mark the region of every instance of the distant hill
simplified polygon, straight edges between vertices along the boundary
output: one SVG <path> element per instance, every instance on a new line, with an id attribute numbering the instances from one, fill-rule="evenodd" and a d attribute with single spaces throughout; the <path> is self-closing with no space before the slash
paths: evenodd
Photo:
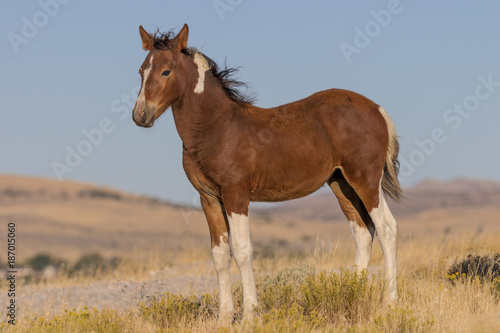
<path id="1" fill-rule="evenodd" d="M 149 251 L 181 254 L 183 249 L 189 249 L 186 254 L 198 253 L 210 254 L 210 235 L 205 217 L 201 209 L 186 206 L 176 205 L 145 196 L 131 194 L 119 190 L 86 183 L 12 175 L 0 175 L 0 228 L 10 222 L 16 222 L 17 238 L 17 256 L 20 263 L 37 254 L 46 253 L 67 260 L 75 260 L 85 253 L 99 252 L 107 257 L 115 256 L 126 257 L 142 253 L 148 255 Z M 264 217 L 254 214 L 251 219 L 251 230 L 255 255 L 268 255 L 279 249 L 283 251 L 302 251 L 313 246 L 318 234 L 330 235 L 332 227 L 331 223 L 315 222 L 293 223 L 280 218 Z M 343 231 L 345 241 L 349 241 L 349 229 Z M 5 262 L 5 257 L 0 251 L 0 265 Z M 0 237 L 4 231 L 0 230 Z"/>
<path id="2" fill-rule="evenodd" d="M 132 194 L 106 187 L 83 183 L 12 175 L 0 175 L 0 225 L 9 222 L 16 222 L 18 249 L 20 258 L 26 258 L 34 254 L 44 252 L 68 259 L 74 259 L 83 253 L 98 251 L 110 254 L 132 253 L 135 248 L 147 249 L 152 246 L 161 246 L 165 248 L 175 246 L 182 246 L 182 242 L 202 242 L 209 248 L 210 243 L 207 224 L 202 212 L 198 209 L 170 204 L 156 199 Z"/>
<path id="3" fill-rule="evenodd" d="M 200 209 L 175 205 L 152 198 L 131 194 L 115 189 L 85 183 L 0 174 L 0 228 L 11 222 L 16 222 L 16 253 L 19 264 L 37 254 L 46 253 L 68 260 L 75 260 L 85 253 L 98 252 L 107 257 L 117 256 L 126 257 L 142 253 L 147 256 L 150 251 L 166 254 L 201 253 L 208 257 L 210 250 L 210 238 L 206 219 Z M 485 232 L 498 229 L 500 225 L 500 183 L 463 179 L 450 182 L 427 181 L 406 190 L 407 200 L 401 205 L 392 204 L 393 210 L 398 217 L 401 237 L 412 234 L 433 234 L 447 230 L 467 232 L 471 230 Z M 307 253 L 315 248 L 317 240 L 326 239 L 337 244 L 350 244 L 350 229 L 332 192 L 324 190 L 316 195 L 284 203 L 271 209 L 252 208 L 250 228 L 255 256 L 266 256 L 278 251 Z M 0 252 L 0 266 L 5 260 L 5 253 Z M 0 230 L 0 237 L 5 234 L 5 230 Z"/>
<path id="4" fill-rule="evenodd" d="M 176 205 L 150 197 L 132 194 L 119 190 L 91 184 L 73 181 L 58 181 L 51 179 L 12 175 L 0 175 L 0 205 L 17 204 L 23 204 L 33 202 L 66 201 L 78 199 L 102 199 L 116 201 L 142 203 L 146 203 L 150 205 L 161 205 L 191 209 L 191 207 Z"/>
<path id="5" fill-rule="evenodd" d="M 467 179 L 458 179 L 446 182 L 435 180 L 427 180 L 404 190 L 405 196 L 400 205 L 389 200 L 390 208 L 396 216 L 404 216 L 416 214 L 436 209 L 460 207 L 485 207 L 489 206 L 500 207 L 500 183 L 491 181 Z M 257 213 L 265 215 L 275 215 L 305 219 L 328 220 L 336 220 L 345 218 L 332 191 L 323 191 L 321 193 L 304 198 L 286 202 L 274 208 L 257 210 Z"/>

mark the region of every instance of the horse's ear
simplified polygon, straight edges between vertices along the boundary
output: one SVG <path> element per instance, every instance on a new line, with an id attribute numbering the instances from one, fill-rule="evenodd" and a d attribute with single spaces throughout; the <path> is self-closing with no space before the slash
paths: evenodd
<path id="1" fill-rule="evenodd" d="M 151 51 L 153 49 L 154 45 L 154 37 L 150 34 L 141 26 L 139 27 L 140 37 L 141 35 L 143 49 L 147 51 Z"/>
<path id="2" fill-rule="evenodd" d="M 174 50 L 179 51 L 179 52 L 187 48 L 187 42 L 189 33 L 189 29 L 187 24 L 184 24 L 183 28 L 180 31 L 174 40 Z"/>

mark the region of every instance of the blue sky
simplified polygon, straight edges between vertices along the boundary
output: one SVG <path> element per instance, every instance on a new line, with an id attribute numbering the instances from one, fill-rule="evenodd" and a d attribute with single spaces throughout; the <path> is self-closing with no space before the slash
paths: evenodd
<path id="1" fill-rule="evenodd" d="M 128 100 L 134 102 L 140 80 L 137 71 L 146 54 L 141 48 L 138 26 L 143 25 L 147 30 L 179 28 L 186 22 L 190 28 L 189 45 L 199 47 L 216 62 L 243 67 L 238 75 L 250 84 L 258 99 L 257 106 L 269 107 L 299 99 L 317 91 L 332 88 L 350 89 L 365 95 L 384 107 L 394 119 L 400 135 L 403 185 L 410 185 L 427 178 L 447 180 L 459 177 L 483 178 L 499 181 L 500 105 L 500 44 L 498 40 L 500 1 L 366 1 L 362 2 L 332 1 L 260 1 L 256 0 L 176 1 L 93 1 L 43 0 L 2 2 L 0 13 L 0 97 L 2 109 L 0 127 L 0 172 L 57 178 L 53 163 L 67 167 L 59 178 L 96 183 L 183 203 L 196 203 L 196 194 L 187 180 L 181 167 L 181 144 L 170 112 L 166 112 L 151 130 L 139 128 L 131 121 Z M 87 154 L 67 161 L 68 150 Z"/>

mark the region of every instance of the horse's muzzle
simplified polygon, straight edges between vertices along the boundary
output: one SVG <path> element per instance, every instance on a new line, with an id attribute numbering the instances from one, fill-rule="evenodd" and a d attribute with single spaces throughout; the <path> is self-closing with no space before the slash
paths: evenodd
<path id="1" fill-rule="evenodd" d="M 153 126 L 155 119 L 156 108 L 148 107 L 147 105 L 143 106 L 140 106 L 136 105 L 133 110 L 132 115 L 133 115 L 133 119 L 137 126 L 144 127 L 148 128 Z"/>

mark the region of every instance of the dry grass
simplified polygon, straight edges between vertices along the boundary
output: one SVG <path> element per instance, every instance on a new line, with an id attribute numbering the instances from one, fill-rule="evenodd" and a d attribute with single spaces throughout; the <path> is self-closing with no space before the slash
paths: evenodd
<path id="1" fill-rule="evenodd" d="M 9 177 L 1 179 L 5 191 L 9 189 L 20 196 L 4 198 L 0 210 L 0 223 L 10 217 L 17 223 L 17 260 L 20 265 L 41 252 L 66 261 L 68 266 L 54 279 L 35 283 L 18 280 L 19 321 L 16 326 L 0 323 L 0 331 L 11 332 L 169 332 L 181 331 L 204 332 L 295 332 L 313 331 L 412 332 L 449 331 L 500 332 L 500 279 L 492 282 L 469 278 L 449 279 L 449 267 L 469 254 L 482 256 L 500 253 L 500 208 L 496 206 L 442 208 L 399 217 L 399 303 L 390 305 L 384 302 L 380 274 L 383 258 L 379 245 L 375 243 L 366 279 L 360 279 L 339 267 L 352 267 L 354 248 L 348 224 L 344 221 L 302 220 L 296 217 L 252 215 L 251 229 L 255 258 L 253 264 L 260 299 L 259 316 L 253 323 L 236 323 L 229 327 L 219 327 L 217 323 L 217 292 L 214 269 L 211 260 L 208 228 L 202 211 L 169 206 L 156 201 L 125 194 L 81 184 Z M 69 273 L 83 254 L 96 252 L 108 261 L 115 257 L 122 259 L 116 267 L 99 267 L 91 273 L 77 272 Z M 6 280 L 0 280 L 0 318 L 5 319 Z M 158 287 L 154 302 L 148 295 L 133 300 L 136 291 L 142 295 L 142 285 Z M 241 316 L 241 286 L 235 277 L 235 293 L 238 316 Z M 123 286 L 135 290 L 115 297 Z M 237 276 L 237 267 L 232 265 L 232 275 Z M 165 289 L 174 293 L 162 297 Z"/>
<path id="2" fill-rule="evenodd" d="M 254 263 L 261 303 L 258 319 L 250 323 L 235 323 L 230 327 L 220 328 L 217 323 L 217 294 L 211 291 L 202 299 L 197 296 L 190 296 L 189 288 L 183 291 L 184 295 L 176 294 L 143 303 L 127 310 L 114 310 L 112 304 L 106 309 L 86 309 L 61 311 L 49 315 L 45 314 L 24 312 L 16 326 L 0 324 L 1 332 L 167 332 L 182 331 L 201 332 L 214 331 L 218 332 L 331 331 L 400 332 L 456 331 L 495 332 L 500 331 L 500 312 L 499 295 L 492 290 L 492 282 L 466 279 L 452 283 L 446 277 L 449 268 L 456 259 L 464 258 L 470 253 L 481 255 L 500 253 L 500 231 L 473 236 L 469 233 L 461 232 L 409 237 L 401 240 L 399 244 L 399 287 L 400 299 L 397 304 L 387 304 L 383 299 L 383 289 L 379 269 L 383 258 L 379 246 L 375 245 L 370 269 L 365 281 L 358 280 L 346 271 L 338 271 L 339 266 L 349 267 L 353 257 L 353 248 L 317 240 L 315 249 L 304 255 L 257 256 Z M 191 246 L 166 253 L 157 249 L 136 254 L 141 257 L 140 264 L 132 260 L 124 261 L 113 272 L 101 272 L 94 277 L 80 276 L 70 278 L 60 277 L 56 284 L 69 285 L 91 281 L 122 279 L 144 279 L 150 277 L 150 273 L 166 266 L 171 268 L 170 274 L 185 275 L 214 274 L 207 251 L 199 251 Z M 332 292 L 330 286 L 340 285 L 339 290 L 355 290 L 353 298 L 349 299 Z M 236 302 L 241 313 L 241 286 L 235 284 Z M 41 291 L 52 283 L 38 285 Z M 324 300 L 315 303 L 315 299 Z"/>

